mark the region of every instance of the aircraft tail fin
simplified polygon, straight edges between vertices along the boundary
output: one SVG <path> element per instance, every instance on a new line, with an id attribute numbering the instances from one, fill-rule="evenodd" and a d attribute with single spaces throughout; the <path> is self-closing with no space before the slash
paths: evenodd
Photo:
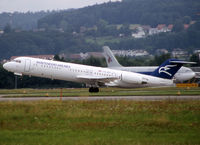
<path id="1" fill-rule="evenodd" d="M 108 46 L 103 46 L 103 49 L 104 53 L 103 53 L 106 59 L 107 66 L 110 67 L 122 67 L 117 60 L 112 52 Z"/>
<path id="2" fill-rule="evenodd" d="M 172 79 L 177 72 L 183 65 L 184 64 L 195 64 L 195 62 L 190 62 L 174 59 L 169 59 L 167 60 L 163 63 L 153 72 L 152 73 L 151 75 L 154 76 L 166 79 Z"/>

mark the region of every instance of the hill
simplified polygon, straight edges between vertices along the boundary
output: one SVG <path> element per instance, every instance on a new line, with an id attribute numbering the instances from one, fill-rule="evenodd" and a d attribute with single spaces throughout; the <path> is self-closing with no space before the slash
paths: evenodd
<path id="1" fill-rule="evenodd" d="M 3 12 L 5 13 L 0 13 L 0 29 L 2 29 L 3 30 L 6 25 L 9 24 L 12 28 L 17 29 L 25 30 L 29 30 L 37 28 L 37 24 L 38 20 L 42 18 L 43 17 L 47 16 L 48 14 L 52 14 L 56 12 L 54 11 L 50 11 L 44 12 L 46 11 L 42 11 L 38 12 L 32 12 L 22 13 L 18 12 L 10 13 Z"/>
<path id="2" fill-rule="evenodd" d="M 1 36 L 0 39 L 0 49 L 1 53 L 0 54 L 0 58 L 2 59 L 6 58 L 7 59 L 11 57 L 12 56 L 35 55 L 50 54 L 56 54 L 64 52 L 66 53 L 73 52 L 85 52 L 93 50 L 95 50 L 92 44 L 86 44 L 86 43 L 83 38 L 76 36 L 71 35 L 73 34 L 66 33 L 62 33 L 53 31 L 45 32 L 34 32 L 28 31 L 30 32 L 17 32 L 19 33 L 13 32 L 7 33 Z"/>
<path id="3" fill-rule="evenodd" d="M 45 27 L 54 27 L 61 28 L 69 30 L 74 30 L 79 31 L 81 26 L 90 27 L 98 24 L 101 19 L 105 21 L 109 24 L 126 24 L 124 23 L 133 24 L 138 24 L 149 25 L 153 27 L 157 26 L 159 24 L 174 24 L 177 19 L 181 19 L 182 20 L 187 21 L 187 19 L 197 20 L 199 16 L 200 12 L 200 0 L 175 0 L 177 1 L 171 0 L 124 0 L 121 2 L 110 2 L 99 5 L 91 6 L 68 12 L 61 12 L 52 14 L 47 16 L 43 18 L 38 21 L 38 25 L 40 28 Z"/>
<path id="4" fill-rule="evenodd" d="M 47 13 L 37 14 L 42 17 L 38 22 L 38 27 L 37 31 L 21 31 L 17 32 L 10 29 L 3 34 L 0 34 L 0 59 L 8 58 L 12 56 L 19 55 L 55 54 L 66 53 L 72 53 L 94 51 L 101 51 L 101 47 L 104 45 L 108 45 L 113 49 L 144 49 L 153 54 L 155 54 L 156 49 L 166 49 L 170 52 L 175 48 L 179 48 L 184 49 L 191 54 L 196 49 L 200 49 L 200 41 L 199 43 L 200 35 L 200 0 L 175 0 L 177 1 L 169 0 L 124 0 L 121 2 L 110 2 L 99 5 L 91 6 L 79 9 L 74 9 L 63 11 Z M 148 35 L 140 39 L 133 38 L 131 35 L 135 30 L 131 29 L 137 25 L 135 24 L 144 25 L 149 25 L 154 28 L 158 24 L 174 24 L 174 29 L 178 25 L 178 29 L 170 32 L 157 34 L 152 36 Z M 193 22 L 188 29 L 183 29 L 183 24 L 190 24 L 188 23 Z M 4 19 L 0 18 L 0 25 Z M 23 24 L 29 27 L 26 23 L 22 21 Z M 124 36 L 120 37 L 120 34 L 125 34 Z M 28 20 L 25 16 L 23 20 Z M 19 23 L 20 18 L 16 19 Z M 29 13 L 23 15 L 29 15 Z"/>

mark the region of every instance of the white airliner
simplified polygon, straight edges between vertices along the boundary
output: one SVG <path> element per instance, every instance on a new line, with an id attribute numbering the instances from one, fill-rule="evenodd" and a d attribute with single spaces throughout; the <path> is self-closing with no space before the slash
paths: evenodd
<path id="1" fill-rule="evenodd" d="M 61 62 L 51 60 L 47 60 L 35 58 L 25 57 L 19 57 L 4 64 L 3 67 L 7 70 L 14 73 L 16 75 L 25 75 L 41 77 L 53 79 L 64 80 L 68 81 L 84 83 L 90 86 L 89 92 L 99 92 L 99 86 L 111 86 L 131 88 L 136 87 L 144 87 L 167 86 L 173 86 L 174 84 L 172 78 L 174 75 L 183 64 L 188 62 L 173 60 L 169 60 L 163 64 L 158 68 L 154 72 L 154 76 L 151 76 L 138 73 L 124 71 L 111 69 L 107 68 L 98 67 L 83 65 L 71 63 Z"/>
<path id="2" fill-rule="evenodd" d="M 150 75 L 151 75 L 153 71 L 154 72 L 157 67 L 158 69 L 158 66 L 146 66 L 130 67 L 125 67 L 119 64 L 119 63 L 112 52 L 108 46 L 104 46 L 103 48 L 105 59 L 106 57 L 106 60 L 108 68 L 119 70 L 134 72 L 143 74 Z M 175 83 L 176 82 L 183 82 L 191 79 L 195 77 L 195 72 L 194 72 L 189 68 L 185 67 L 181 67 L 180 71 L 179 69 L 178 71 L 174 76 Z"/>

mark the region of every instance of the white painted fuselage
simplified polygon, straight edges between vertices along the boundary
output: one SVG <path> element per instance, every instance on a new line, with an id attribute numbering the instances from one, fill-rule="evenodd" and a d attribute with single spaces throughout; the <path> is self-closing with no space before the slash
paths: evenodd
<path id="1" fill-rule="evenodd" d="M 183 82 L 191 79 L 195 77 L 195 72 L 193 72 L 190 68 L 186 67 L 182 66 L 184 67 L 181 67 L 179 71 L 174 75 L 174 81 L 177 82 Z M 149 73 L 155 71 L 158 66 L 137 66 L 139 67 L 135 66 L 137 67 L 109 67 L 110 69 L 114 69 L 118 70 L 127 71 L 138 73 L 142 73 L 146 72 Z"/>
<path id="2" fill-rule="evenodd" d="M 130 88 L 137 87 L 146 87 L 167 86 L 174 86 L 173 80 L 168 79 L 164 79 L 157 77 L 141 74 L 137 73 L 118 70 L 111 69 L 107 68 L 97 67 L 85 65 L 76 64 L 72 63 L 61 62 L 49 60 L 40 59 L 36 58 L 24 57 L 19 57 L 17 58 L 4 64 L 3 66 L 5 69 L 18 75 L 25 75 L 41 77 L 75 82 L 83 83 L 87 84 L 91 86 L 97 86 L 97 87 L 105 85 L 108 86 L 113 86 Z"/>

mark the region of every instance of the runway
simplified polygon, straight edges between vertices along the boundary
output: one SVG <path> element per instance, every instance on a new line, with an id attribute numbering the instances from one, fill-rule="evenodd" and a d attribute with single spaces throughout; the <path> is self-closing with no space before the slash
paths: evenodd
<path id="1" fill-rule="evenodd" d="M 142 101 L 155 101 L 172 100 L 181 101 L 200 100 L 200 96 L 99 96 L 81 97 L 61 97 L 63 98 L 57 97 L 33 97 L 15 98 L 4 98 L 2 95 L 0 98 L 0 102 L 5 101 L 34 101 L 51 100 L 55 100 L 72 101 L 94 101 L 105 100 L 109 101 L 114 100 L 118 101 L 119 100 Z"/>

